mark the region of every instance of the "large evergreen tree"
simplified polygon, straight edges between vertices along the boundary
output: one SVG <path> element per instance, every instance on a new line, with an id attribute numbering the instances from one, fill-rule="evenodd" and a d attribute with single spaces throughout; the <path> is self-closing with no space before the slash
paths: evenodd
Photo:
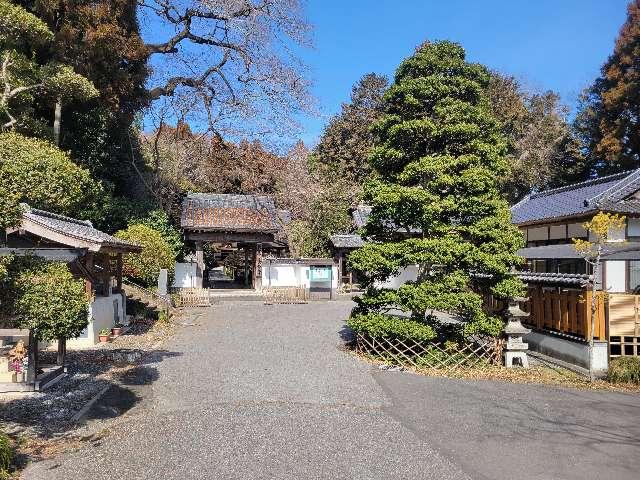
<path id="1" fill-rule="evenodd" d="M 81 104 L 68 98 L 58 101 L 58 123 L 46 123 L 47 128 L 41 133 L 23 128 L 21 132 L 42 137 L 59 138 L 56 142 L 65 150 L 69 150 L 75 161 L 90 170 L 93 175 L 114 184 L 116 193 L 129 196 L 139 182 L 135 169 L 131 166 L 132 146 L 129 136 L 134 117 L 149 101 L 145 83 L 149 71 L 146 48 L 140 36 L 137 17 L 137 2 L 133 0 L 100 0 L 92 2 L 79 2 L 72 0 L 48 1 L 10 0 L 21 5 L 44 22 L 52 33 L 50 48 L 41 56 L 72 66 L 75 71 L 92 81 L 100 95 L 93 102 Z M 46 118 L 53 117 L 51 105 L 43 105 L 38 101 L 32 102 L 34 113 Z M 54 134 L 56 129 L 60 130 L 59 135 Z"/>
<path id="2" fill-rule="evenodd" d="M 358 190 L 371 170 L 367 160 L 373 143 L 373 137 L 370 126 L 380 117 L 383 95 L 388 86 L 388 79 L 373 72 L 362 77 L 352 88 L 350 102 L 342 105 L 341 112 L 332 118 L 326 127 L 314 152 L 314 162 L 316 167 L 325 169 L 342 177 L 353 185 Z"/>
<path id="3" fill-rule="evenodd" d="M 601 174 L 613 173 L 640 167 L 640 74 L 640 0 L 634 0 L 629 4 L 627 19 L 618 36 L 613 53 L 601 69 L 601 75 L 583 96 L 581 109 L 576 120 L 576 126 L 584 141 L 584 145 L 593 172 Z"/>
<path id="4" fill-rule="evenodd" d="M 385 95 L 385 115 L 373 126 L 377 141 L 369 159 L 376 178 L 365 187 L 365 198 L 373 207 L 364 234 L 369 243 L 351 255 L 351 264 L 366 276 L 366 292 L 359 300 L 349 324 L 398 322 L 387 315 L 388 310 L 396 308 L 411 313 L 412 321 L 436 324 L 429 312 L 436 310 L 456 313 L 465 320 L 465 333 L 480 332 L 498 335 L 502 327 L 501 319 L 488 317 L 483 311 L 481 291 L 486 290 L 502 298 L 522 292 L 522 284 L 509 275 L 510 268 L 520 262 L 515 252 L 522 244 L 522 238 L 516 227 L 511 224 L 508 205 L 498 191 L 498 179 L 507 174 L 506 143 L 496 120 L 491 116 L 486 91 L 490 76 L 485 66 L 466 62 L 463 47 L 446 41 L 424 44 L 398 67 L 394 83 Z M 395 290 L 376 287 L 375 282 L 385 280 L 403 268 L 418 264 L 418 281 L 406 283 Z"/>

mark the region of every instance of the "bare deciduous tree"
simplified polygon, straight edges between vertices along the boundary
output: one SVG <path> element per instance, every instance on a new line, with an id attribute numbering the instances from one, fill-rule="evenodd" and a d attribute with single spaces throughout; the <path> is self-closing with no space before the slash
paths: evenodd
<path id="1" fill-rule="evenodd" d="M 163 39 L 146 45 L 152 72 L 149 94 L 152 101 L 165 97 L 192 104 L 187 120 L 208 123 L 211 130 L 225 135 L 245 133 L 248 129 L 255 133 L 279 131 L 289 133 L 293 125 L 291 113 L 311 110 L 313 105 L 309 92 L 309 83 L 305 77 L 306 69 L 297 55 L 298 48 L 310 45 L 310 27 L 303 15 L 302 0 L 138 0 L 142 19 L 153 26 L 153 37 Z"/>

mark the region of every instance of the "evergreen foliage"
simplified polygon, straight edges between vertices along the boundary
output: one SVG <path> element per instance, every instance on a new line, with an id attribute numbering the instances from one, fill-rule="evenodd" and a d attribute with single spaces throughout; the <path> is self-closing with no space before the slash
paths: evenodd
<path id="1" fill-rule="evenodd" d="M 374 338 L 395 338 L 403 340 L 409 340 L 420 341 L 433 339 L 436 335 L 435 330 L 429 325 L 421 321 L 377 313 L 366 313 L 368 314 L 355 315 L 348 319 L 347 325 L 357 333 L 361 333 Z"/>
<path id="2" fill-rule="evenodd" d="M 351 255 L 350 262 L 364 277 L 366 290 L 353 313 L 356 317 L 378 313 L 383 314 L 394 307 L 410 314 L 413 320 L 423 323 L 432 309 L 456 313 L 465 321 L 465 333 L 477 332 L 498 335 L 502 327 L 501 319 L 485 315 L 482 306 L 482 292 L 490 292 L 501 298 L 522 294 L 523 285 L 509 274 L 511 267 L 522 262 L 515 252 L 524 244 L 521 234 L 511 223 L 508 205 L 498 191 L 498 179 L 508 175 L 509 165 L 505 158 L 506 142 L 491 114 L 486 94 L 490 74 L 484 66 L 466 62 L 463 47 L 447 41 L 425 44 L 398 67 L 394 83 L 385 95 L 385 114 L 373 127 L 377 140 L 369 158 L 376 177 L 365 186 L 365 200 L 374 207 L 363 233 L 369 242 Z M 383 281 L 409 265 L 418 265 L 418 281 L 406 283 L 396 290 L 376 287 L 374 282 Z"/>
<path id="3" fill-rule="evenodd" d="M 357 191 L 370 173 L 370 167 L 367 161 L 373 142 L 373 135 L 370 128 L 374 121 L 378 119 L 382 112 L 382 97 L 388 85 L 387 77 L 371 73 L 362 77 L 352 88 L 350 102 L 342 105 L 341 112 L 332 118 L 326 127 L 313 155 L 314 166 L 342 177 L 354 186 Z"/>
<path id="4" fill-rule="evenodd" d="M 172 247 L 159 231 L 155 230 L 149 226 L 144 224 L 132 224 L 127 229 L 119 231 L 114 236 L 135 243 L 142 246 L 142 252 L 138 253 L 131 253 L 124 256 L 123 263 L 123 274 L 143 284 L 145 286 L 151 286 L 156 285 L 157 280 L 160 270 L 164 268 L 168 270 L 170 275 L 174 272 L 176 255 Z"/>
<path id="5" fill-rule="evenodd" d="M 44 340 L 66 339 L 78 337 L 88 323 L 88 301 L 83 281 L 74 278 L 66 264 L 59 262 L 48 262 L 34 258 L 20 261 L 22 267 L 16 276 L 13 285 L 16 293 L 15 310 L 18 315 L 18 323 L 20 327 L 35 330 L 36 338 Z"/>
<path id="6" fill-rule="evenodd" d="M 47 141 L 27 137 L 14 133 L 0 133 L 0 204 L 3 208 L 0 214 L 0 227 L 15 225 L 21 213 L 18 204 L 22 202 L 34 207 L 78 218 L 99 219 L 105 196 L 103 186 L 91 178 L 88 171 L 79 167 L 72 162 L 67 154 Z"/>
<path id="7" fill-rule="evenodd" d="M 58 101 L 61 106 L 61 132 L 59 145 L 79 164 L 89 170 L 94 177 L 113 183 L 115 192 L 120 195 L 130 194 L 140 180 L 131 164 L 131 156 L 136 153 L 136 143 L 128 140 L 134 116 L 147 104 L 148 99 L 145 83 L 148 73 L 147 52 L 138 32 L 137 2 L 129 0 L 115 0 L 91 2 L 60 1 L 52 2 L 2 0 L 4 7 L 11 10 L 16 20 L 7 25 L 8 37 L 16 39 L 22 65 L 15 61 L 11 72 L 22 83 L 36 84 L 39 78 L 43 79 L 43 86 L 23 92 L 10 104 L 17 120 L 15 128 L 18 132 L 41 138 L 52 138 L 53 104 Z M 37 31 L 38 43 L 33 40 Z M 5 29 L 0 23 L 0 32 Z"/>
<path id="8" fill-rule="evenodd" d="M 576 127 L 583 140 L 584 147 L 587 152 L 591 171 L 598 174 L 609 174 L 640 167 L 640 76 L 638 75 L 640 54 L 640 0 L 633 0 L 628 7 L 627 19 L 620 32 L 613 52 L 601 69 L 601 75 L 583 95 L 581 108 L 576 120 Z"/>
<path id="9" fill-rule="evenodd" d="M 157 209 L 151 211 L 144 217 L 139 219 L 134 223 L 145 225 L 160 233 L 165 241 L 169 244 L 173 252 L 176 257 L 180 256 L 184 248 L 184 244 L 180 230 L 175 227 L 171 222 L 166 212 Z"/>
<path id="10" fill-rule="evenodd" d="M 93 83 L 54 56 L 49 51 L 54 35 L 43 21 L 20 6 L 10 3 L 6 0 L 0 0 L 0 79 L 2 93 L 0 97 L 0 108 L 6 117 L 3 122 L 3 128 L 15 128 L 23 132 L 41 134 L 46 131 L 48 122 L 53 119 L 51 115 L 51 106 L 57 101 L 69 101 L 74 100 L 84 102 L 96 97 L 98 93 Z M 46 112 L 44 118 L 38 112 L 38 105 Z"/>

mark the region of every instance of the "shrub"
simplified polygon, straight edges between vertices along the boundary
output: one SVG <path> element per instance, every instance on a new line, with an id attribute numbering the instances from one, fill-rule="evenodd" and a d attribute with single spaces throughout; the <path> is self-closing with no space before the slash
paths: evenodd
<path id="1" fill-rule="evenodd" d="M 171 247 L 177 257 L 182 251 L 184 247 L 184 244 L 181 233 L 174 225 L 172 225 L 168 216 L 163 210 L 152 210 L 144 217 L 133 223 L 143 224 L 155 230 L 161 234 L 165 240 Z"/>
<path id="2" fill-rule="evenodd" d="M 123 263 L 123 273 L 127 276 L 141 283 L 145 286 L 150 286 L 156 284 L 160 269 L 164 268 L 168 270 L 170 275 L 174 272 L 176 254 L 171 246 L 164 238 L 161 233 L 146 225 L 142 224 L 132 224 L 127 229 L 117 232 L 116 237 L 138 244 L 143 247 L 140 253 L 125 255 Z"/>
<path id="3" fill-rule="evenodd" d="M 437 335 L 432 327 L 420 321 L 395 316 L 376 313 L 368 313 L 366 314 L 356 314 L 349 318 L 347 322 L 348 326 L 356 332 L 368 335 L 372 337 L 398 338 L 405 340 L 423 341 L 432 339 Z"/>
<path id="4" fill-rule="evenodd" d="M 16 295 L 15 310 L 18 315 L 18 323 L 21 328 L 26 328 L 35 330 L 37 337 L 44 340 L 76 338 L 88 324 L 88 301 L 83 281 L 74 278 L 66 264 L 61 262 L 48 262 L 34 258 L 30 260 L 31 264 L 17 275 L 13 283 Z"/>
<path id="5" fill-rule="evenodd" d="M 81 168 L 71 161 L 69 155 L 47 141 L 27 137 L 14 133 L 0 133 L 0 212 L 0 228 L 17 224 L 20 214 L 18 203 L 23 201 L 33 207 L 75 217 L 88 218 L 99 210 L 97 206 L 103 202 L 105 195 L 102 185 L 91 178 L 88 170 Z"/>
<path id="6" fill-rule="evenodd" d="M 11 441 L 7 435 L 0 431 L 0 479 L 9 478 L 9 470 L 11 463 L 13 459 L 13 450 L 12 446 Z"/>
<path id="7" fill-rule="evenodd" d="M 640 384 L 640 357 L 620 357 L 611 361 L 608 372 L 607 379 L 609 382 L 616 383 L 631 383 Z"/>

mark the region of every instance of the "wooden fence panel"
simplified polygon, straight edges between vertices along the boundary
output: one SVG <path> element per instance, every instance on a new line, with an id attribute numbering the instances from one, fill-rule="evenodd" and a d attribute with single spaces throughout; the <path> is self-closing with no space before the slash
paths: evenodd
<path id="1" fill-rule="evenodd" d="M 536 329 L 553 331 L 588 340 L 591 327 L 590 323 L 591 313 L 591 290 L 558 290 L 538 285 L 529 285 L 528 292 L 529 300 L 521 305 L 522 309 L 531 315 L 523 322 Z M 605 305 L 603 292 L 597 292 L 597 306 L 595 328 L 595 339 L 606 339 Z M 497 312 L 496 303 L 492 298 L 484 302 L 491 313 Z"/>
<path id="2" fill-rule="evenodd" d="M 631 336 L 635 337 L 640 336 L 640 324 L 638 316 L 638 296 L 627 294 L 609 294 L 609 336 Z"/>

